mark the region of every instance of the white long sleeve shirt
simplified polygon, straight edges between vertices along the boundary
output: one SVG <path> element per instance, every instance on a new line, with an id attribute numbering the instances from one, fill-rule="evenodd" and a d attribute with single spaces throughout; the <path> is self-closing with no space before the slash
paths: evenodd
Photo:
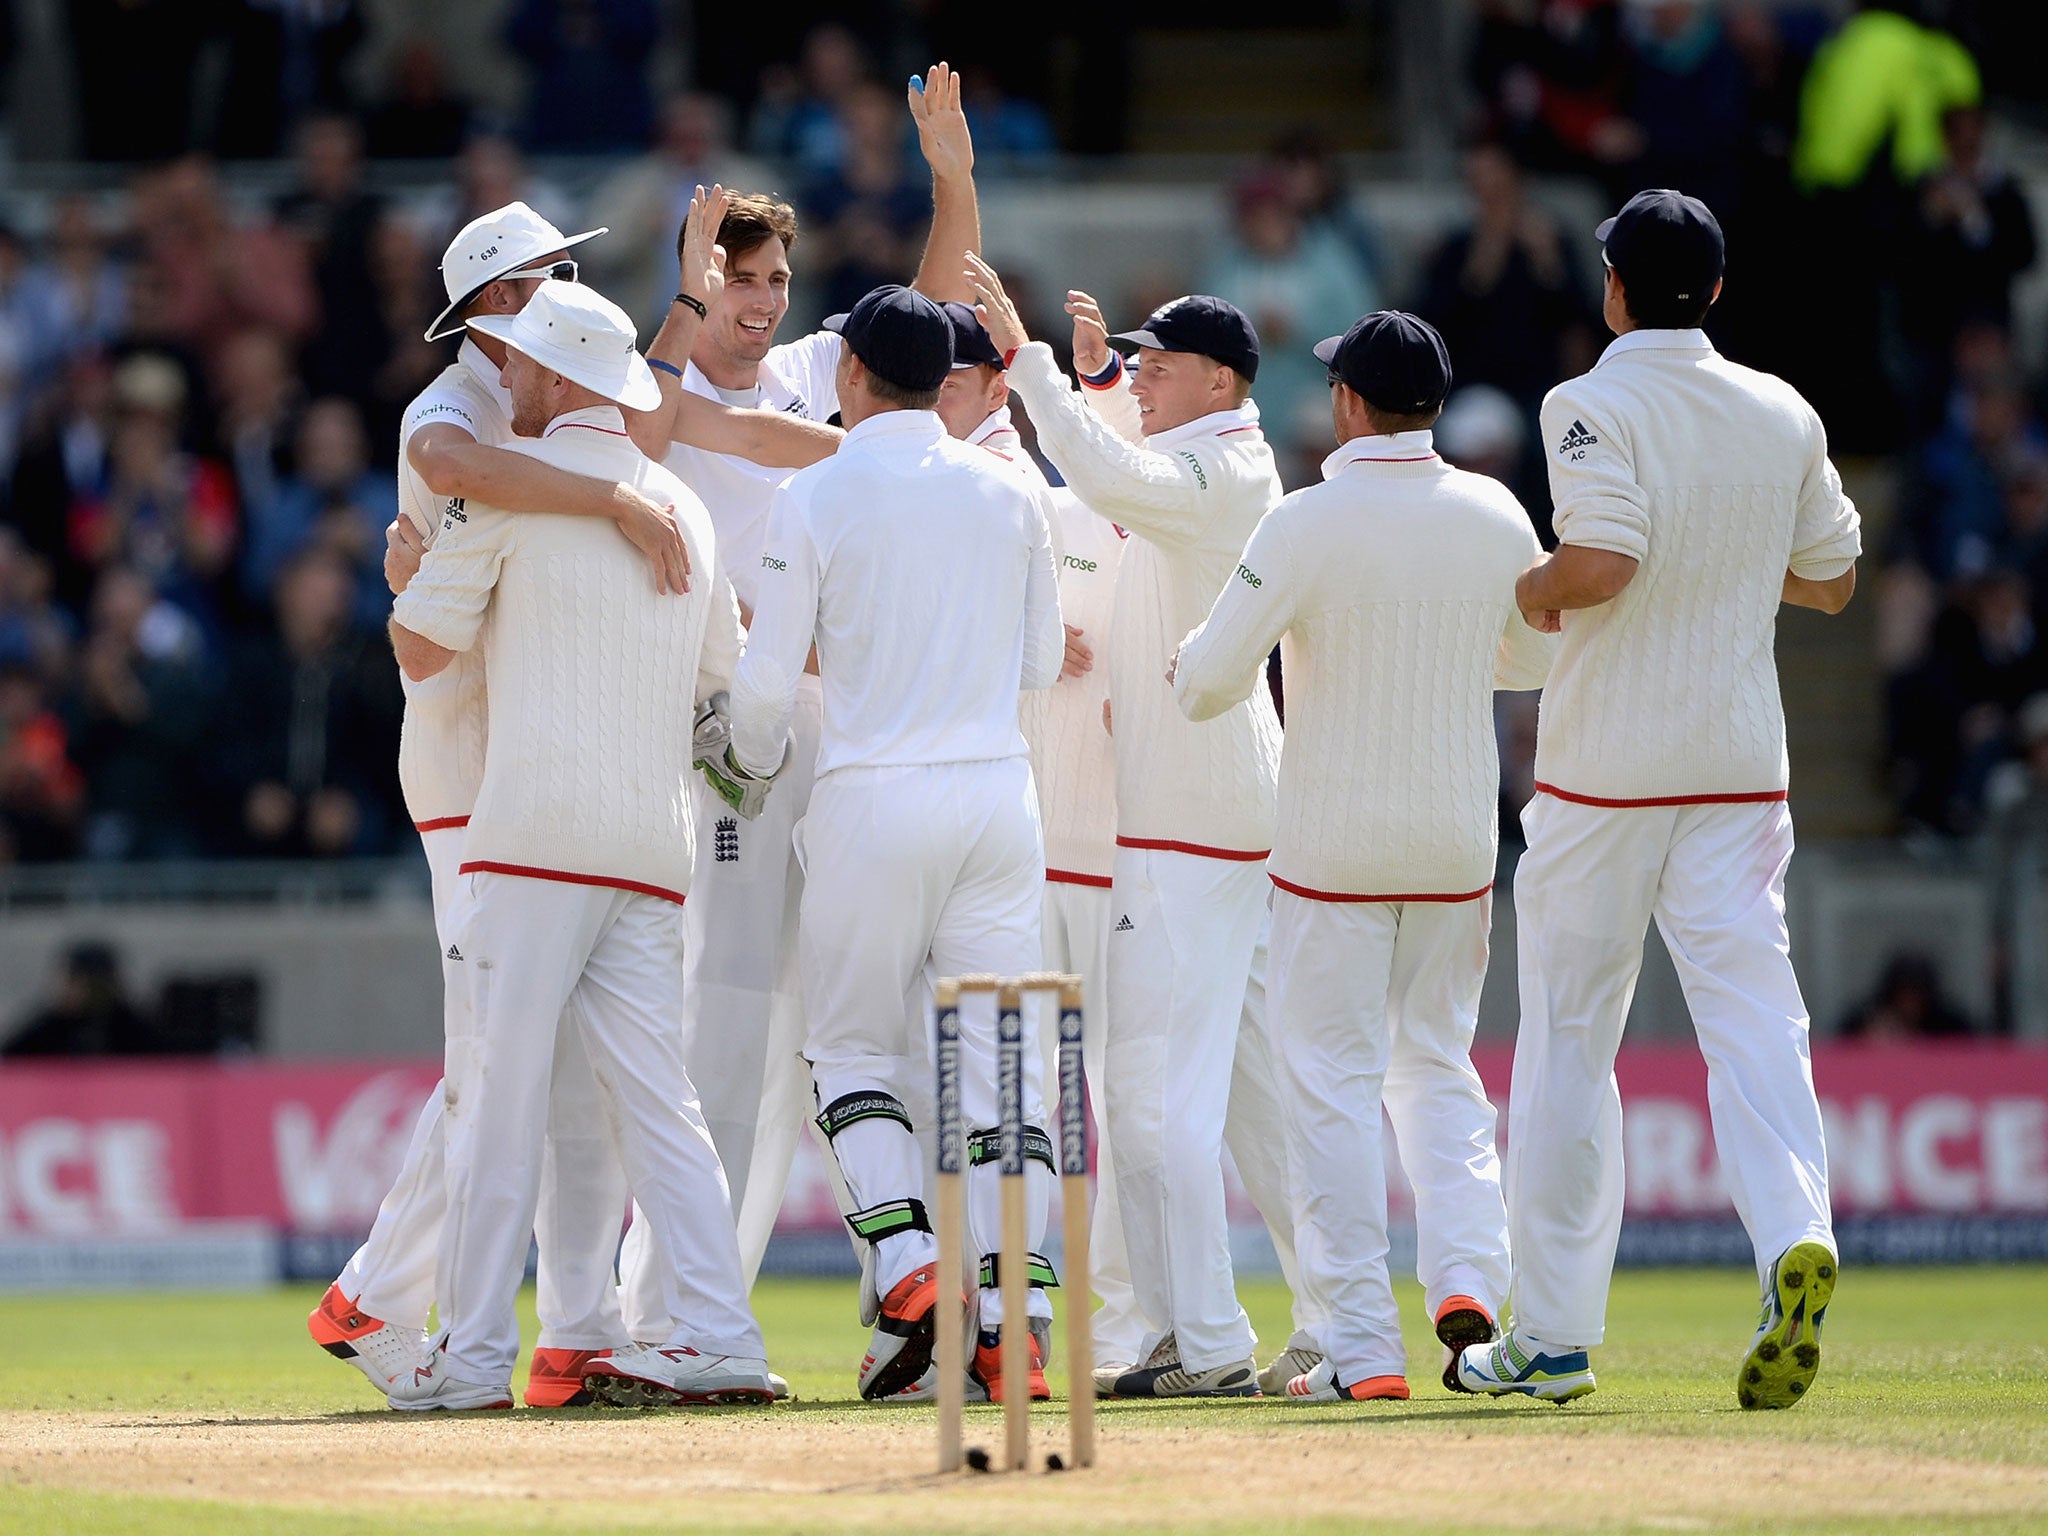
<path id="1" fill-rule="evenodd" d="M 771 504 L 776 490 L 793 472 L 792 468 L 759 465 L 745 458 L 677 443 L 672 446 L 662 462 L 696 492 L 709 510 L 735 590 L 750 610 L 757 605 L 760 554 L 766 539 Z M 704 398 L 750 408 L 769 409 L 824 423 L 839 411 L 835 374 L 843 343 L 836 332 L 820 331 L 772 348 L 760 366 L 757 388 L 750 392 L 725 391 L 712 384 L 693 361 L 684 368 L 682 387 Z"/>
<path id="2" fill-rule="evenodd" d="M 810 647 L 817 646 L 824 709 L 817 776 L 851 768 L 996 760 L 1025 755 L 1018 719 L 1018 691 L 1049 686 L 1059 674 L 1064 648 L 1045 496 L 982 448 L 954 441 L 931 411 L 889 411 L 855 426 L 833 457 L 800 471 L 778 492 L 759 569 L 759 598 L 732 694 L 732 744 L 737 761 L 755 773 L 771 772 L 782 759 L 798 684 Z"/>
<path id="3" fill-rule="evenodd" d="M 1045 345 L 1033 342 L 1016 352 L 1008 375 L 1037 429 L 1040 446 L 1085 506 L 1133 535 L 1119 565 L 1109 651 L 1119 846 L 1178 851 L 1234 860 L 1263 860 L 1271 847 L 1280 742 L 1280 727 L 1264 677 L 1258 678 L 1248 698 L 1213 720 L 1196 725 L 1182 714 L 1163 675 L 1178 643 L 1203 617 L 1233 574 L 1250 532 L 1283 494 L 1254 403 L 1216 413 L 1133 443 L 1135 411 L 1122 388 L 1101 391 L 1094 411 L 1066 382 Z"/>
<path id="4" fill-rule="evenodd" d="M 1208 719 L 1247 698 L 1274 643 L 1282 643 L 1289 718 L 1280 768 L 1278 820 L 1269 871 L 1276 885 L 1302 896 L 1339 901 L 1467 900 L 1483 895 L 1492 884 L 1497 846 L 1498 765 L 1492 705 L 1494 688 L 1540 688 L 1550 667 L 1553 640 L 1524 623 L 1515 601 L 1515 580 L 1541 553 L 1526 511 L 1500 482 L 1449 467 L 1433 450 L 1430 432 L 1354 438 L 1324 460 L 1324 484 L 1288 495 L 1262 520 L 1204 624 L 1185 640 L 1174 690 L 1191 719 Z"/>
<path id="5" fill-rule="evenodd" d="M 1087 674 L 1022 694 L 1019 720 L 1028 747 L 1044 833 L 1048 882 L 1108 887 L 1111 882 L 1116 825 L 1114 746 L 1102 710 L 1109 696 L 1107 647 L 1117 573 L 1127 535 L 1112 523 L 1091 513 L 1069 489 L 1051 487 L 1053 549 L 1063 623 L 1076 629 L 1100 660 Z M 1014 463 L 1040 484 L 1045 483 L 1004 408 L 994 413 L 966 440 Z"/>
<path id="6" fill-rule="evenodd" d="M 1560 542 L 1623 553 L 1640 561 L 1630 584 L 1609 604 L 1564 614 L 1561 648 L 1541 709 L 1536 770 L 1539 790 L 1596 804 L 1687 803 L 1782 799 L 1790 778 L 1773 646 L 1785 574 L 1828 580 L 1846 571 L 1860 552 L 1860 519 L 1827 455 L 1824 429 L 1811 407 L 1784 381 L 1722 359 L 1701 330 L 1643 330 L 1618 337 L 1591 372 L 1552 389 L 1541 415 Z"/>
<path id="7" fill-rule="evenodd" d="M 483 653 L 474 649 L 457 656 L 441 673 L 418 683 L 400 674 L 406 699 L 399 749 L 399 778 L 408 812 L 420 832 L 466 826 L 482 779 L 488 725 Z M 499 370 L 471 339 L 465 338 L 453 362 L 408 406 L 401 424 L 398 463 L 399 509 L 431 548 L 441 529 L 446 498 L 436 497 L 407 459 L 406 448 L 416 432 L 444 422 L 466 431 L 480 444 L 499 448 L 513 442 L 510 395 L 501 382 Z"/>
<path id="8" fill-rule="evenodd" d="M 576 410 L 556 418 L 539 440 L 516 439 L 504 445 L 566 471 L 623 482 L 674 508 L 696 571 L 688 595 L 660 595 L 643 558 L 611 521 L 566 515 L 512 514 L 478 505 L 449 504 L 433 547 L 394 609 L 399 624 L 450 650 L 484 649 L 491 725 L 481 788 L 466 831 L 461 868 L 628 889 L 681 901 L 690 887 L 695 827 L 684 785 L 691 770 L 694 701 L 729 684 L 741 643 L 737 605 L 719 566 L 714 532 L 700 502 L 675 477 L 634 449 L 616 407 Z"/>

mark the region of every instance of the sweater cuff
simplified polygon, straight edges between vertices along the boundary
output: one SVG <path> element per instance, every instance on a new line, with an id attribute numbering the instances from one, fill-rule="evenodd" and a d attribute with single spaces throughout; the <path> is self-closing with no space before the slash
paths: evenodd
<path id="1" fill-rule="evenodd" d="M 1106 390 L 1114 387 L 1121 381 L 1124 365 L 1121 356 L 1112 350 L 1109 365 L 1098 374 L 1081 373 L 1077 368 L 1077 377 L 1084 387 L 1094 390 Z"/>

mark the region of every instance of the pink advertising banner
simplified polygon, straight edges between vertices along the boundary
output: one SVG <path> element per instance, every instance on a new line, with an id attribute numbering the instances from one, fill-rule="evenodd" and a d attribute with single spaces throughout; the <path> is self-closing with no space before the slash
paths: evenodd
<path id="1" fill-rule="evenodd" d="M 0 1068 L 0 1241 L 149 1238 L 215 1222 L 259 1223 L 282 1236 L 348 1236 L 366 1230 L 400 1160 L 437 1068 L 433 1063 L 266 1064 L 251 1063 L 18 1064 Z M 2048 1214 L 2048 1050 L 1963 1046 L 1822 1046 L 1814 1068 L 1826 1122 L 1837 1209 L 1842 1216 L 2039 1220 Z M 1624 1097 L 1629 1214 L 1650 1221 L 1726 1219 L 1731 1210 L 1714 1155 L 1704 1065 L 1690 1048 L 1625 1050 L 1617 1070 Z M 806 1137 L 777 1230 L 786 1235 L 835 1233 L 838 1218 L 816 1149 Z M 1496 1047 L 1479 1053 L 1479 1068 L 1497 1102 L 1505 1106 L 1512 1053 Z M 1389 1186 L 1397 1218 L 1410 1210 L 1405 1183 L 1396 1173 Z M 1250 1207 L 1234 1195 L 1233 1215 L 1255 1222 Z"/>

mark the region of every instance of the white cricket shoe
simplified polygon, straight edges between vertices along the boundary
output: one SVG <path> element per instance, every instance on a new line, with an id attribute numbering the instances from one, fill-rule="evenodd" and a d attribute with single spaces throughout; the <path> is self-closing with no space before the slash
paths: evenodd
<path id="1" fill-rule="evenodd" d="M 1497 1342 L 1468 1345 L 1457 1355 L 1456 1370 L 1462 1391 L 1499 1396 L 1519 1394 L 1562 1405 L 1597 1389 L 1587 1350 L 1548 1354 L 1511 1332 Z"/>
<path id="2" fill-rule="evenodd" d="M 1397 1374 L 1372 1376 L 1350 1384 L 1339 1380 L 1333 1362 L 1320 1358 L 1315 1366 L 1287 1382 L 1281 1394 L 1288 1401 L 1298 1403 L 1349 1402 L 1409 1400 L 1411 1394 L 1405 1377 Z"/>
<path id="3" fill-rule="evenodd" d="M 1262 1396 L 1284 1396 L 1294 1378 L 1311 1373 L 1326 1360 L 1321 1352 L 1304 1347 L 1290 1346 L 1274 1358 L 1257 1376 Z"/>
<path id="4" fill-rule="evenodd" d="M 432 1347 L 428 1336 L 422 1332 L 409 1332 L 364 1312 L 342 1290 L 338 1282 L 330 1286 L 308 1318 L 308 1330 L 313 1339 L 330 1354 L 361 1371 L 379 1391 L 389 1392 L 394 1382 L 410 1377 L 415 1368 L 427 1363 Z"/>
<path id="5" fill-rule="evenodd" d="M 684 1346 L 650 1347 L 635 1345 L 599 1356 L 589 1363 L 583 1383 L 599 1402 L 626 1407 L 661 1407 L 683 1405 L 726 1405 L 767 1406 L 775 1400 L 765 1359 L 704 1354 Z"/>
<path id="6" fill-rule="evenodd" d="M 388 1389 L 388 1403 L 392 1409 L 402 1411 L 433 1411 L 510 1410 L 515 1404 L 509 1383 L 491 1384 L 466 1381 L 448 1375 L 449 1363 L 443 1349 L 437 1347 L 425 1364 L 417 1366 L 405 1377 L 393 1382 Z"/>

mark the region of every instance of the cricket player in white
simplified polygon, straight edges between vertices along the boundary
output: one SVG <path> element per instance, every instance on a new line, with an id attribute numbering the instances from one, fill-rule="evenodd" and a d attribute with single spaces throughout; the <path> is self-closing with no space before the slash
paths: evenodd
<path id="1" fill-rule="evenodd" d="M 823 735 L 811 808 L 796 838 L 807 875 L 799 943 L 819 1115 L 853 1202 L 848 1225 L 874 1248 L 862 1309 L 876 1331 L 857 1378 L 863 1398 L 886 1398 L 917 1383 L 931 1362 L 937 1287 L 923 1157 L 907 1107 L 926 1057 L 907 1006 L 929 973 L 1023 972 L 1039 964 L 1043 847 L 1018 713 L 1018 693 L 1056 680 L 1064 652 L 1045 498 L 982 450 L 952 441 L 931 409 L 953 360 L 945 314 L 920 293 L 892 286 L 871 292 L 843 320 L 839 394 L 849 436 L 835 458 L 797 474 L 778 494 L 761 563 L 760 601 L 732 696 L 730 765 L 755 778 L 779 766 L 799 680 L 814 639 L 824 688 Z M 973 1140 L 996 1127 L 993 1024 L 974 1019 L 963 1051 L 962 1114 Z M 1030 1171 L 1031 1246 L 1039 1247 L 1051 1181 L 1039 1061 L 1027 1052 L 1024 1099 L 1028 1144 L 1045 1165 Z M 996 1165 L 982 1161 L 970 1173 L 969 1228 L 982 1255 L 999 1249 Z M 1005 1325 L 998 1292 L 983 1287 L 980 1316 L 985 1328 Z M 1005 1391 L 998 1366 L 976 1362 L 992 1399 Z M 1041 1286 L 1032 1292 L 1033 1315 L 1051 1314 Z"/>
<path id="2" fill-rule="evenodd" d="M 619 407 L 648 410 L 660 397 L 623 311 L 584 287 L 548 281 L 516 316 L 473 317 L 470 328 L 505 343 L 517 448 L 557 467 L 618 478 L 670 503 L 700 572 L 687 595 L 663 596 L 616 532 L 586 518 L 509 515 L 473 502 L 448 505 L 434 546 L 393 610 L 393 646 L 408 677 L 426 679 L 481 642 L 491 726 L 477 803 L 465 833 L 454 931 L 469 983 L 468 1037 L 450 1036 L 445 1090 L 448 1202 L 437 1288 L 447 1334 L 428 1364 L 392 1386 L 392 1405 L 408 1409 L 506 1406 L 519 1337 L 514 1304 L 541 1183 L 542 1126 L 563 1041 L 579 1036 L 600 1089 L 601 1114 L 660 1253 L 670 1314 L 691 1324 L 654 1347 L 626 1345 L 589 1362 L 584 1385 L 613 1401 L 768 1403 L 772 1396 L 759 1332 L 747 1307 L 725 1183 L 682 1062 L 680 1046 L 681 921 L 694 850 L 684 794 L 694 702 L 726 684 L 739 649 L 737 606 L 718 572 L 709 520 L 688 490 L 632 447 Z"/>
<path id="3" fill-rule="evenodd" d="M 1246 993 L 1268 904 L 1263 864 L 1270 850 L 1280 730 L 1263 674 L 1249 700 L 1200 727 L 1183 718 L 1163 677 L 1173 650 L 1222 588 L 1257 522 L 1282 494 L 1250 391 L 1259 352 L 1249 319 L 1220 299 L 1198 296 L 1169 303 L 1128 336 L 1142 359 L 1131 391 L 1113 398 L 1137 418 L 1116 430 L 1069 389 L 1046 345 L 1032 343 L 993 270 L 970 257 L 978 303 L 1047 455 L 1086 505 L 1135 535 L 1121 562 L 1109 663 L 1118 803 L 1105 1109 L 1124 1230 L 1148 1352 L 1172 1335 L 1177 1351 L 1101 1383 L 1123 1396 L 1258 1395 L 1254 1334 L 1233 1287 L 1221 1160 Z"/>
<path id="4" fill-rule="evenodd" d="M 398 481 L 401 516 L 390 531 L 386 571 L 395 594 L 404 590 L 438 528 L 448 499 L 470 498 L 511 511 L 566 511 L 613 518 L 646 555 L 658 586 L 680 592 L 688 582 L 688 554 L 671 512 L 626 484 L 574 474 L 503 446 L 511 440 L 511 401 L 499 374 L 507 355 L 501 341 L 463 329 L 468 315 L 516 313 L 548 274 L 574 271 L 568 250 L 603 231 L 568 236 L 517 202 L 472 221 L 452 242 L 441 263 L 449 301 L 426 338 L 465 334 L 457 359 L 408 408 L 401 427 Z M 588 1401 L 582 1378 L 589 1357 L 623 1341 L 613 1271 L 624 1184 L 596 1111 L 595 1086 L 572 1034 L 551 1106 L 548 1159 L 537 1222 L 540 1238 L 537 1308 L 542 1326 L 524 1394 L 529 1406 L 560 1407 Z M 422 1109 L 403 1164 L 368 1237 L 308 1319 L 315 1341 L 362 1370 L 381 1389 L 420 1363 L 445 1205 L 441 1089 L 437 1086 Z M 463 835 L 482 775 L 487 725 L 481 651 L 470 651 L 424 683 L 404 678 L 407 700 L 399 764 L 401 785 L 428 859 L 447 1003 L 462 1008 L 467 995 L 446 918 L 452 901 Z M 684 423 L 692 438 L 740 452 L 782 459 L 807 450 L 803 423 L 700 401 Z M 715 266 L 709 239 L 684 254 L 692 272 Z"/>
<path id="5" fill-rule="evenodd" d="M 942 305 L 954 330 L 954 360 L 936 408 L 952 437 L 988 450 L 1051 496 L 1052 538 L 1066 641 L 1061 680 L 1049 689 L 1026 691 L 1020 700 L 1020 724 L 1027 743 L 1046 849 L 1046 882 L 1042 907 L 1043 969 L 1081 975 L 1089 1014 L 1084 1050 L 1085 1073 L 1097 1106 L 1103 1101 L 1103 1061 L 1107 1032 L 1107 958 L 1115 829 L 1114 755 L 1106 717 L 1108 668 L 1096 669 L 1095 650 L 1109 635 L 1116 576 L 1127 534 L 1083 506 L 1069 489 L 1049 487 L 1011 420 L 1005 364 L 971 305 L 951 300 Z M 1090 1217 L 1090 1280 L 1102 1303 L 1091 1324 L 1097 1365 L 1126 1364 L 1139 1356 L 1144 1326 L 1136 1310 L 1115 1191 L 1112 1154 L 1104 1137 L 1097 1135 L 1096 1197 Z M 1047 1056 L 1056 1044 L 1052 1031 L 1044 1031 Z"/>
<path id="6" fill-rule="evenodd" d="M 1591 372 L 1554 388 L 1541 411 L 1560 547 L 1520 580 L 1521 609 L 1563 636 L 1540 716 L 1535 795 L 1523 815 L 1529 845 L 1516 874 L 1522 1016 L 1512 1079 L 1505 1175 L 1516 1269 L 1510 1335 L 1464 1352 L 1458 1371 L 1468 1389 L 1565 1399 L 1594 1389 L 1587 1349 L 1600 1343 L 1623 1204 L 1621 1105 L 1612 1070 L 1653 916 L 1676 963 L 1706 1062 L 1715 1142 L 1735 1205 L 1753 1241 L 1764 1294 L 1763 1316 L 1736 1385 L 1742 1407 L 1789 1407 L 1811 1386 L 1836 1265 L 1822 1124 L 1811 1077 L 1808 1017 L 1790 961 L 1782 884 L 1793 847 L 1783 715 L 1771 642 L 1781 602 L 1836 613 L 1852 595 L 1861 524 L 1828 457 L 1822 423 L 1783 381 L 1725 361 L 1699 327 L 1720 289 L 1725 247 L 1715 217 L 1700 201 L 1662 190 L 1640 193 L 1598 231 L 1608 266 L 1604 315 L 1617 337 Z"/>
<path id="7" fill-rule="evenodd" d="M 1449 467 L 1433 450 L 1429 429 L 1451 385 L 1450 362 L 1437 332 L 1412 315 L 1378 311 L 1316 349 L 1330 369 L 1339 448 L 1323 463 L 1324 484 L 1289 495 L 1262 519 L 1229 583 L 1175 662 L 1176 696 L 1191 719 L 1208 719 L 1247 698 L 1275 642 L 1283 644 L 1288 713 L 1271 878 L 1275 886 L 1267 1018 L 1284 1091 L 1300 1276 L 1321 1303 L 1324 1361 L 1286 1384 L 1291 1402 L 1407 1399 L 1406 1352 L 1388 1272 L 1381 1094 L 1416 1194 L 1420 1274 L 1433 1327 L 1448 1349 L 1492 1339 L 1511 1276 L 1492 1107 L 1469 1056 L 1487 964 L 1496 845 L 1498 767 L 1492 713 L 1494 687 L 1540 687 L 1553 644 L 1518 612 L 1514 583 L 1541 551 L 1527 513 L 1500 482 Z"/>
<path id="8" fill-rule="evenodd" d="M 801 1056 L 804 1022 L 795 937 L 805 875 L 793 853 L 792 832 L 807 810 L 820 736 L 821 693 L 816 675 L 799 680 L 791 764 L 756 819 L 746 820 L 701 783 L 692 788 L 700 848 L 698 897 L 687 910 L 686 1055 L 733 1187 L 746 1273 L 752 1280 L 766 1251 L 810 1105 L 811 1077 Z M 838 414 L 839 336 L 825 329 L 780 345 L 773 340 L 788 308 L 797 225 L 794 210 L 772 197 L 732 195 L 716 188 L 710 217 L 724 255 L 723 283 L 708 296 L 688 281 L 648 353 L 669 402 L 695 397 L 780 412 L 822 425 Z M 830 448 L 786 458 L 776 468 L 699 446 L 679 429 L 664 461 L 709 508 L 745 617 L 756 608 L 770 504 L 779 484 Z M 957 78 L 942 62 L 909 84 L 909 106 L 934 173 L 929 246 L 912 286 L 930 294 L 933 273 L 956 274 L 978 226 L 971 175 L 972 151 Z M 653 1327 L 637 1242 L 629 1234 L 624 1267 L 627 1318 L 637 1337 Z"/>

